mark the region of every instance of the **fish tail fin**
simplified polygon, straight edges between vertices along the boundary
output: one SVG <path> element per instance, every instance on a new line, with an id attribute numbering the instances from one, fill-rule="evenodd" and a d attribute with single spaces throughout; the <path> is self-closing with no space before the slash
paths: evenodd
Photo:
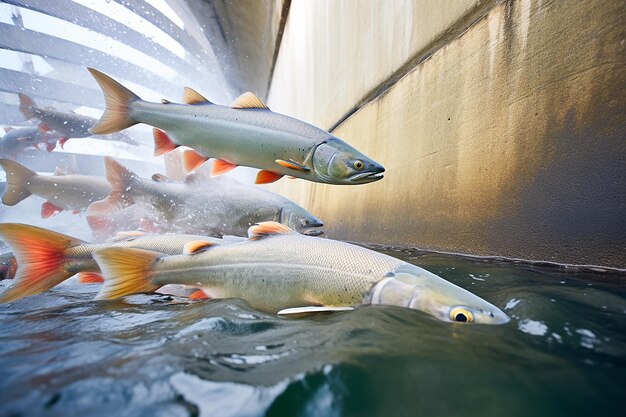
<path id="1" fill-rule="evenodd" d="M 29 120 L 37 116 L 32 109 L 37 106 L 33 99 L 25 93 L 18 93 L 19 100 L 20 102 L 19 109 L 26 119 Z"/>
<path id="2" fill-rule="evenodd" d="M 131 91 L 109 76 L 93 68 L 87 68 L 100 86 L 104 94 L 106 105 L 106 110 L 99 120 L 89 131 L 93 134 L 105 134 L 114 133 L 125 129 L 138 123 L 138 122 L 130 118 L 129 111 L 131 103 L 141 99 Z"/>
<path id="3" fill-rule="evenodd" d="M 151 279 L 153 272 L 153 266 L 156 260 L 163 255 L 159 253 L 138 249 L 109 247 L 98 250 L 94 253 L 94 258 L 98 264 L 104 278 L 104 283 L 95 299 L 112 299 L 136 293 L 149 292 L 155 292 L 161 285 L 154 284 Z"/>
<path id="4" fill-rule="evenodd" d="M 66 271 L 65 266 L 69 259 L 66 253 L 70 247 L 83 243 L 81 240 L 49 230 L 30 225 L 10 223 L 0 224 L 0 236 L 12 249 L 17 261 L 18 267 L 14 283 L 0 298 L 0 302 L 7 302 L 43 292 L 53 287 L 72 276 L 74 272 Z"/>
<path id="5" fill-rule="evenodd" d="M 7 159 L 0 159 L 0 164 L 6 173 L 7 188 L 2 198 L 2 202 L 6 205 L 11 206 L 15 205 L 24 199 L 31 195 L 31 193 L 28 189 L 28 185 L 32 177 L 38 175 L 33 171 L 14 161 Z"/>
<path id="6" fill-rule="evenodd" d="M 116 161 L 112 157 L 104 157 L 106 177 L 111 186 L 111 190 L 107 198 L 92 203 L 88 208 L 88 212 L 91 216 L 107 214 L 118 211 L 135 203 L 134 202 L 129 192 L 132 188 L 133 183 L 138 179 L 137 175 Z"/>

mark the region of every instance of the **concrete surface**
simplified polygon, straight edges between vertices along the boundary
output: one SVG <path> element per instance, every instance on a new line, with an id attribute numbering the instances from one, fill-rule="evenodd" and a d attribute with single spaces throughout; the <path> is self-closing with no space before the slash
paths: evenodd
<path id="1" fill-rule="evenodd" d="M 626 72 L 625 68 L 626 8 L 624 2 L 526 0 L 497 3 L 467 30 L 411 70 L 407 75 L 342 123 L 334 132 L 388 168 L 384 180 L 361 186 L 334 186 L 283 180 L 270 187 L 297 201 L 326 222 L 327 236 L 354 241 L 384 243 L 463 253 L 626 268 L 626 203 L 624 183 L 626 146 Z M 379 82 L 412 54 L 405 35 L 420 26 L 420 12 L 398 4 L 389 11 L 378 1 L 359 8 L 360 2 L 306 2 L 293 4 L 278 62 L 269 102 L 271 109 L 305 118 L 323 126 L 330 125 L 371 86 Z M 325 63 L 335 62 L 334 78 L 314 65 L 306 69 L 296 62 L 314 62 L 316 53 Z M 313 44 L 297 47 L 322 25 L 327 25 L 327 34 Z M 342 18 L 357 13 L 364 30 Z M 398 22 L 399 16 L 407 16 L 406 24 L 389 26 L 383 22 Z M 375 17 L 381 17 L 376 29 L 368 27 Z M 287 63 L 295 66 L 290 72 Z"/>

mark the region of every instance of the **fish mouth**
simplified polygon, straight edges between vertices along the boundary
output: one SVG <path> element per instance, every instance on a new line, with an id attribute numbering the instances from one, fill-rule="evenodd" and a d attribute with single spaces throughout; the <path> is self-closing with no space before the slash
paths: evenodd
<path id="1" fill-rule="evenodd" d="M 384 169 L 381 171 L 361 172 L 349 177 L 348 181 L 355 183 L 365 183 L 377 181 L 384 177 Z"/>
<path id="2" fill-rule="evenodd" d="M 319 236 L 325 233 L 323 232 L 325 231 L 318 229 L 309 229 L 301 231 L 301 234 L 308 236 Z"/>

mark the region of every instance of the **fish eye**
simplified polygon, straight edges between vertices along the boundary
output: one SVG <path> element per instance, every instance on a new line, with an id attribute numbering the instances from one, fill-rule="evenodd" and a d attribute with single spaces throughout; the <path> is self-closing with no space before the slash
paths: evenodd
<path id="1" fill-rule="evenodd" d="M 473 322 L 473 314 L 467 309 L 463 307 L 455 307 L 457 308 L 453 308 L 450 312 L 450 319 L 455 322 Z"/>
<path id="2" fill-rule="evenodd" d="M 353 163 L 354 168 L 358 170 L 359 170 L 363 169 L 364 165 L 363 161 L 357 160 Z"/>

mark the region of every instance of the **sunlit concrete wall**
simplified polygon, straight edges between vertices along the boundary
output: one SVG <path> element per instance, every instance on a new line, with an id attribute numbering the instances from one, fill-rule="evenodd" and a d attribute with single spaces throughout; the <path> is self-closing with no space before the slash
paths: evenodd
<path id="1" fill-rule="evenodd" d="M 626 212 L 624 179 L 626 148 L 626 74 L 625 70 L 626 10 L 622 1 L 562 1 L 534 0 L 495 2 L 432 1 L 397 2 L 321 0 L 292 2 L 269 94 L 269 107 L 327 128 L 340 124 L 333 132 L 383 164 L 388 172 L 381 182 L 359 186 L 335 186 L 283 180 L 273 186 L 325 220 L 328 237 L 357 241 L 406 245 L 437 250 L 569 263 L 626 267 Z"/>

